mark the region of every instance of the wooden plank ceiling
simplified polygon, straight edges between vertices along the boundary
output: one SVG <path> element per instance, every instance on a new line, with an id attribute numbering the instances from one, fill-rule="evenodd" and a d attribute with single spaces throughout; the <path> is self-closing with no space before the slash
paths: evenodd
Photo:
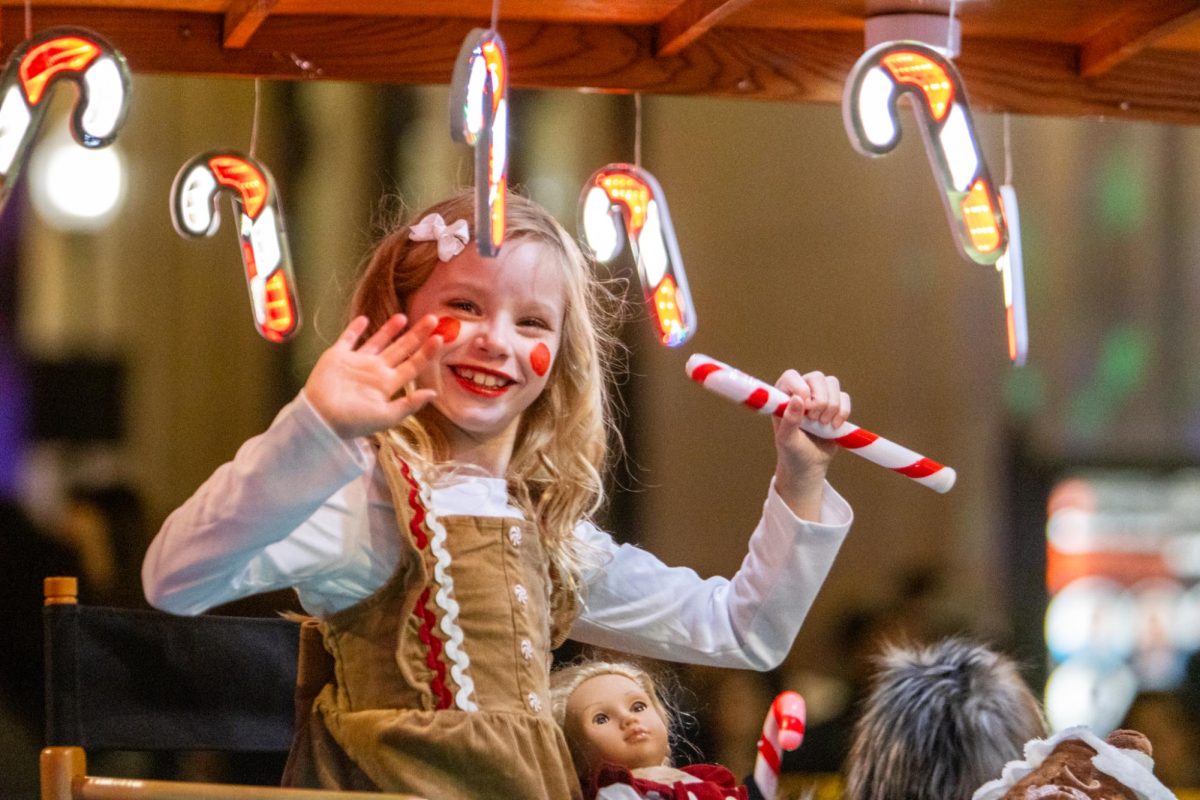
<path id="1" fill-rule="evenodd" d="M 500 0 L 498 29 L 507 43 L 513 86 L 736 97 L 787 101 L 840 102 L 843 80 L 863 49 L 864 19 L 885 13 L 949 13 L 947 0 Z M 39 0 L 29 9 L 33 30 L 64 24 L 82 25 L 103 34 L 124 53 L 135 72 L 447 84 L 461 41 L 472 28 L 487 25 L 493 8 L 488 0 Z M 1047 115 L 1088 115 L 1200 125 L 1200 0 L 958 0 L 954 11 L 962 26 L 962 53 L 956 60 L 976 109 Z M 24 3 L 0 0 L 0 56 L 24 38 L 27 11 Z"/>

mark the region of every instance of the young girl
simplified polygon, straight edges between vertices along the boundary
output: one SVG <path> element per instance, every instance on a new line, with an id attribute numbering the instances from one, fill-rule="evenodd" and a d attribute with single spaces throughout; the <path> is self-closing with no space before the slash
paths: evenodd
<path id="1" fill-rule="evenodd" d="M 605 786 L 630 786 L 638 796 L 657 795 L 667 799 L 726 800 L 746 800 L 748 793 L 725 767 L 711 764 L 694 765 L 678 769 L 671 765 L 670 742 L 673 716 L 668 712 L 649 673 L 631 663 L 596 661 L 574 664 L 551 673 L 552 712 L 565 734 L 587 800 L 604 796 Z M 615 796 L 629 796 L 628 790 Z"/>
<path id="2" fill-rule="evenodd" d="M 336 669 L 298 734 L 287 776 L 294 785 L 412 792 L 440 799 L 497 797 L 564 798 L 580 794 L 565 741 L 549 712 L 549 651 L 568 637 L 646 657 L 768 670 L 783 659 L 851 524 L 850 508 L 824 481 L 833 446 L 810 439 L 797 425 L 803 415 L 836 425 L 848 417 L 849 400 L 832 377 L 785 372 L 778 385 L 794 397 L 776 431 L 777 467 L 749 554 L 735 578 L 702 580 L 689 569 L 671 569 L 635 546 L 619 546 L 589 521 L 600 501 L 609 425 L 604 370 L 612 350 L 588 263 L 570 237 L 540 206 L 516 196 L 507 197 L 507 240 L 498 258 L 481 258 L 472 242 L 473 197 L 467 192 L 431 207 L 415 224 L 399 226 L 378 245 L 355 292 L 350 325 L 316 363 L 300 395 L 169 517 L 147 553 L 142 577 L 149 602 L 174 613 L 194 614 L 236 598 L 291 585 L 319 624 Z"/>

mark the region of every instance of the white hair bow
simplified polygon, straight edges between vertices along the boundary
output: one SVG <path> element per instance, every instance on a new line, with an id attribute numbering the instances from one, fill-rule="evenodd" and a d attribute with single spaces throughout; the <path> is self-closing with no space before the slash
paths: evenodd
<path id="1" fill-rule="evenodd" d="M 461 252 L 470 239 L 468 221 L 460 219 L 447 226 L 443 217 L 436 213 L 431 213 L 411 227 L 409 237 L 411 241 L 436 241 L 439 261 L 448 261 Z"/>

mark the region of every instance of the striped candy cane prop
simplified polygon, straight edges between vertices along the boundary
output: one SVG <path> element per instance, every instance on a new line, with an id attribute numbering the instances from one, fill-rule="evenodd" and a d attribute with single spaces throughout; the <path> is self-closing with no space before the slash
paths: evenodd
<path id="1" fill-rule="evenodd" d="M 4 203 L 26 160 L 30 146 L 46 114 L 48 93 L 54 84 L 67 80 L 76 83 L 78 94 L 70 124 L 73 137 L 84 147 L 95 149 L 112 144 L 127 115 L 131 79 L 129 69 L 123 56 L 100 36 L 84 28 L 56 27 L 45 30 L 16 47 L 0 79 L 0 207 Z"/>
<path id="2" fill-rule="evenodd" d="M 802 696 L 793 691 L 785 691 L 775 698 L 765 719 L 757 748 L 758 752 L 753 774 L 754 781 L 765 800 L 772 800 L 776 797 L 783 752 L 792 751 L 798 748 L 802 742 L 805 730 L 806 706 Z"/>
<path id="3" fill-rule="evenodd" d="M 863 155 L 880 156 L 892 151 L 900 140 L 897 104 L 900 97 L 908 94 L 912 104 L 958 249 L 967 258 L 979 264 L 994 264 L 1005 250 L 1007 230 L 997 193 L 975 136 L 973 122 L 960 77 L 952 63 L 934 48 L 914 41 L 890 41 L 869 49 L 856 63 L 847 79 L 843 101 L 843 120 L 852 145 Z"/>
<path id="4" fill-rule="evenodd" d="M 666 346 L 675 347 L 689 340 L 696 330 L 696 315 L 664 192 L 655 177 L 645 170 L 632 164 L 617 163 L 607 165 L 596 171 L 585 185 L 580 200 L 580 228 L 587 243 L 600 261 L 609 262 L 620 253 L 627 238 L 637 266 L 645 300 L 650 307 L 659 339 Z"/>
<path id="5" fill-rule="evenodd" d="M 476 28 L 468 34 L 460 50 L 454 70 L 450 95 L 451 133 L 453 140 L 473 146 L 475 150 L 476 220 L 477 248 L 481 256 L 492 257 L 498 254 L 505 235 L 505 209 L 507 181 L 507 109 L 508 63 L 503 40 L 496 31 Z"/>
<path id="6" fill-rule="evenodd" d="M 803 419 L 799 425 L 804 431 L 818 437 L 831 440 L 861 457 L 906 476 L 940 493 L 945 493 L 953 487 L 956 479 L 956 471 L 849 422 L 835 428 L 809 419 Z M 686 369 L 689 376 L 708 390 L 763 414 L 771 414 L 782 417 L 791 397 L 777 388 L 707 356 L 696 354 L 687 359 Z"/>
<path id="7" fill-rule="evenodd" d="M 219 227 L 218 194 L 223 189 L 231 194 L 253 317 L 259 333 L 270 342 L 284 342 L 298 331 L 300 316 L 289 250 L 278 193 L 270 173 L 257 160 L 233 151 L 211 151 L 192 158 L 180 170 L 172 188 L 171 215 L 179 235 L 191 238 L 211 237 Z"/>

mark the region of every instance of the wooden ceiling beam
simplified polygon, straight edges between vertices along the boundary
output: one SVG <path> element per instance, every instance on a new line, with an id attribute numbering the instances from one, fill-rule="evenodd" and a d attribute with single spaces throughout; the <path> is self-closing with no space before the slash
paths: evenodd
<path id="1" fill-rule="evenodd" d="M 1200 3 L 1196 0 L 1155 0 L 1151 3 L 1141 3 L 1131 7 L 1110 21 L 1081 45 L 1079 55 L 1079 74 L 1087 78 L 1094 78 L 1105 74 L 1119 64 L 1137 55 L 1171 32 L 1189 23 L 1200 20 Z"/>
<path id="2" fill-rule="evenodd" d="M 448 84 L 463 37 L 485 20 L 269 14 L 243 48 L 225 48 L 224 13 L 137 10 L 128 8 L 67 8 L 44 6 L 33 17 L 38 30 L 54 25 L 82 25 L 103 34 L 125 55 L 135 74 L 152 73 L 381 82 L 407 84 Z M 657 57 L 654 26 L 589 25 L 510 21 L 503 26 L 514 86 L 742 98 L 796 102 L 840 103 L 845 78 L 863 50 L 860 32 L 841 30 L 798 31 L 716 27 L 674 57 Z M 1078 48 L 1068 44 L 971 38 L 957 61 L 975 111 L 1141 120 L 1200 125 L 1200 62 L 1195 53 L 1152 49 L 1121 62 L 1099 77 L 1084 79 L 1078 75 Z M 23 31 L 23 9 L 17 5 L 0 7 L 0 31 Z M 6 58 L 18 41 L 4 41 L 0 58 Z"/>
<path id="3" fill-rule="evenodd" d="M 662 57 L 674 56 L 712 28 L 721 20 L 748 4 L 753 0 L 685 0 L 669 13 L 657 27 L 657 56 Z"/>
<path id="4" fill-rule="evenodd" d="M 224 16 L 224 27 L 223 47 L 235 49 L 245 47 L 249 40 L 265 21 L 278 0 L 233 0 Z"/>

